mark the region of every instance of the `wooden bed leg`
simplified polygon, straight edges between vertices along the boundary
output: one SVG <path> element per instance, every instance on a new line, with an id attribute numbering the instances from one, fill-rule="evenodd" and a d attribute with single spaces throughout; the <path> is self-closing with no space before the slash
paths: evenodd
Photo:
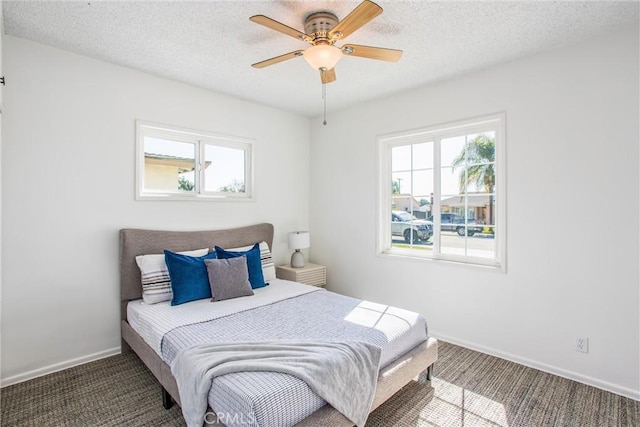
<path id="1" fill-rule="evenodd" d="M 173 404 L 173 400 L 171 396 L 167 390 L 163 387 L 162 388 L 162 397 L 163 407 L 167 410 L 171 408 Z"/>
<path id="2" fill-rule="evenodd" d="M 433 364 L 432 364 L 424 371 L 419 374 L 418 378 L 418 382 L 422 383 L 423 384 L 430 385 L 431 383 L 432 378 L 433 374 Z"/>

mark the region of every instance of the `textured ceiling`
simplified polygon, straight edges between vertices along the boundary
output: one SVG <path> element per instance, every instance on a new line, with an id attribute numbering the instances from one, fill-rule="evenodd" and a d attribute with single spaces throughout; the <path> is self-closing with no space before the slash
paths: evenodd
<path id="1" fill-rule="evenodd" d="M 311 12 L 328 10 L 343 18 L 361 2 L 357 0 L 325 1 L 176 1 L 170 2 L 136 1 L 112 2 L 87 0 L 83 1 L 4 1 L 4 29 L 8 34 L 241 98 L 310 116 L 322 114 L 321 86 L 319 75 L 300 57 L 262 69 L 254 69 L 249 64 L 307 47 L 304 43 L 249 21 L 250 15 L 263 14 L 302 31 L 304 18 Z M 327 86 L 329 111 L 408 89 L 592 37 L 625 26 L 639 23 L 639 2 L 592 1 L 476 2 L 459 2 L 379 0 L 383 13 L 346 39 L 348 43 L 403 49 L 405 53 L 399 62 L 391 63 L 347 56 L 336 65 L 337 81 Z"/>

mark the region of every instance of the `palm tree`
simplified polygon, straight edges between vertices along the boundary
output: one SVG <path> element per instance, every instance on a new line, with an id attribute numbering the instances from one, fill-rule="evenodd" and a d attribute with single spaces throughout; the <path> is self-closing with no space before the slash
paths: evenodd
<path id="1" fill-rule="evenodd" d="M 490 193 L 489 202 L 489 223 L 493 225 L 493 195 L 495 188 L 495 139 L 484 134 L 480 134 L 468 143 L 453 161 L 452 166 L 463 168 L 459 176 L 459 184 L 460 192 L 464 193 L 468 185 L 474 184 L 478 188 L 482 187 L 486 192 Z"/>

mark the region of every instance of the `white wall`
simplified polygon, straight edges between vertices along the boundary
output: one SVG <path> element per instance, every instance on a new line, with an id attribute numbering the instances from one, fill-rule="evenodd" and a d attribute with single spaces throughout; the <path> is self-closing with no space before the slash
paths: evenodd
<path id="1" fill-rule="evenodd" d="M 2 122 L 3 100 L 4 87 L 0 85 L 0 237 L 2 234 L 2 201 L 1 192 L 2 160 Z M 3 3 L 0 1 L 0 76 L 3 76 L 2 58 L 3 58 L 2 48 L 4 35 L 3 18 Z M 0 301 L 2 301 L 2 242 L 0 238 Z M 0 366 L 2 366 L 2 344 L 0 338 Z M 0 302 L 0 326 L 1 325 L 2 309 Z"/>
<path id="2" fill-rule="evenodd" d="M 426 315 L 432 335 L 640 399 L 639 286 L 639 161 L 639 61 L 638 27 L 605 37 L 502 65 L 473 74 L 340 111 L 329 111 L 329 124 L 322 127 L 320 118 L 312 120 L 311 169 L 311 260 L 328 265 L 329 289 L 418 311 Z M 506 112 L 507 142 L 507 275 L 433 261 L 411 261 L 377 257 L 375 253 L 377 160 L 376 136 L 500 112 Z M 575 338 L 589 337 L 589 354 L 575 352 Z"/>
<path id="3" fill-rule="evenodd" d="M 176 229 L 213 229 L 271 221 L 275 226 L 275 255 L 281 263 L 287 260 L 286 232 L 308 227 L 309 149 L 310 134 L 309 119 L 152 76 L 9 36 L 4 39 L 4 66 L 7 79 L 2 135 L 3 272 L 2 277 L 2 376 L 5 384 L 119 351 L 119 310 L 118 229 L 125 227 Z M 255 202 L 172 202 L 134 201 L 135 123 L 137 119 L 255 139 Z"/>

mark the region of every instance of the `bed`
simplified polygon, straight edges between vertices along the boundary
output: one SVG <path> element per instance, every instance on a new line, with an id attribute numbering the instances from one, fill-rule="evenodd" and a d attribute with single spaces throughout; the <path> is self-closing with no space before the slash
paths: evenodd
<path id="1" fill-rule="evenodd" d="M 246 338 L 272 330 L 277 330 L 276 338 L 293 336 L 303 330 L 312 330 L 314 323 L 322 325 L 306 335 L 320 338 L 325 334 L 344 333 L 349 336 L 356 330 L 363 330 L 362 321 L 350 322 L 349 329 L 342 323 L 332 332 L 330 318 L 341 319 L 346 318 L 356 312 L 384 312 L 387 319 L 387 329 L 369 328 L 367 340 L 374 342 L 382 337 L 390 341 L 392 336 L 394 344 L 385 345 L 371 412 L 412 380 L 429 381 L 432 367 L 437 358 L 437 341 L 420 330 L 420 316 L 410 312 L 337 295 L 322 289 L 276 279 L 266 288 L 256 290 L 255 296 L 248 297 L 256 306 L 218 315 L 215 328 L 198 330 L 177 334 L 183 329 L 171 326 L 172 318 L 167 319 L 166 336 L 150 337 L 143 325 L 159 324 L 169 309 L 160 305 L 145 306 L 139 302 L 142 296 L 141 274 L 135 259 L 137 255 L 160 254 L 165 250 L 182 251 L 219 246 L 225 248 L 238 248 L 265 241 L 271 249 L 274 233 L 272 224 L 263 223 L 234 229 L 198 231 L 174 231 L 127 229 L 120 230 L 121 314 L 122 352 L 134 351 L 162 385 L 163 404 L 167 409 L 174 402 L 181 404 L 180 394 L 169 364 L 180 348 L 205 340 L 228 340 L 234 336 L 225 333 L 234 322 L 248 323 L 245 316 L 262 316 L 270 322 L 263 330 L 246 332 Z M 223 407 L 225 412 L 249 413 L 248 419 L 256 425 L 345 426 L 354 425 L 346 417 L 308 390 L 305 384 L 284 374 L 260 372 L 230 374 L 214 378 L 208 401 L 210 408 L 216 413 Z M 285 399 L 294 413 L 277 414 L 275 421 L 264 417 L 275 417 L 274 402 Z M 270 301 L 277 292 L 287 296 L 281 301 Z M 206 300 L 188 304 L 212 307 Z M 312 307 L 334 307 L 330 310 L 314 311 Z M 274 327 L 278 321 L 289 327 Z M 407 324 L 405 329 L 399 330 L 399 324 Z M 283 312 L 288 317 L 282 322 Z"/>

